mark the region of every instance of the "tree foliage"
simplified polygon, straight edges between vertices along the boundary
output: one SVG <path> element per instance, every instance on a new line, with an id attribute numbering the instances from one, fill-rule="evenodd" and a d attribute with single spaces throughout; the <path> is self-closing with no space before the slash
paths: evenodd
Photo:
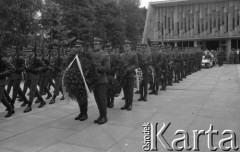
<path id="1" fill-rule="evenodd" d="M 94 37 L 100 37 L 106 42 L 111 42 L 114 46 L 118 47 L 122 45 L 125 39 L 131 40 L 135 43 L 140 41 L 143 31 L 145 21 L 146 11 L 145 9 L 139 8 L 140 2 L 139 0 L 0 0 L 0 44 L 1 48 L 11 47 L 13 45 L 18 45 L 25 46 L 30 44 L 30 40 L 39 35 L 49 43 L 66 44 L 69 40 L 80 39 L 84 41 L 89 46 L 91 45 Z"/>

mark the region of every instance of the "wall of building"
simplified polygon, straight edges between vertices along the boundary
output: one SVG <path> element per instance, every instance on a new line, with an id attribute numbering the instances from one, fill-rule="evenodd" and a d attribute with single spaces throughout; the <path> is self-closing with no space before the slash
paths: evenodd
<path id="1" fill-rule="evenodd" d="M 240 36 L 240 0 L 184 0 L 184 2 L 179 2 L 178 0 L 175 4 L 172 0 L 170 4 L 166 2 L 161 4 L 154 3 L 150 3 L 148 10 L 143 39 L 143 42 L 146 42 L 147 38 L 157 41 L 165 41 L 194 40 L 209 39 L 232 38 Z"/>

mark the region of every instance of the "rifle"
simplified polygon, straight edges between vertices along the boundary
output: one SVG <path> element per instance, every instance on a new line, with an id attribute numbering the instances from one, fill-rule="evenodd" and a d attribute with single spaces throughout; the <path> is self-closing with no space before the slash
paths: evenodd
<path id="1" fill-rule="evenodd" d="M 36 61 L 37 55 L 37 43 L 35 39 L 34 49 L 33 47 L 34 59 L 34 63 Z"/>
<path id="2" fill-rule="evenodd" d="M 43 40 L 41 52 L 42 54 L 42 59 L 43 61 L 45 57 L 44 50 L 44 40 Z"/>

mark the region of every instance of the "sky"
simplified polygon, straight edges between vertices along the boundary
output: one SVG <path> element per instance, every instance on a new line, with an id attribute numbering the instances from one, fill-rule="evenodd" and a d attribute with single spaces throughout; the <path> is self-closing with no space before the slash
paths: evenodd
<path id="1" fill-rule="evenodd" d="M 162 0 L 141 0 L 141 6 L 139 7 L 146 7 L 147 9 L 148 6 L 149 1 L 150 2 L 159 1 L 164 1 Z"/>

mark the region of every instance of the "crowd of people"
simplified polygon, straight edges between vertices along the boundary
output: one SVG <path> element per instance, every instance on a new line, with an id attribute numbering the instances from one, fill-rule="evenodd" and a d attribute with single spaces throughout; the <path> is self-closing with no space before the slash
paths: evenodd
<path id="1" fill-rule="evenodd" d="M 238 49 L 232 49 L 232 50 L 229 56 L 229 63 L 232 64 L 239 64 L 240 62 L 240 50 Z"/>
<path id="2" fill-rule="evenodd" d="M 113 108 L 116 95 L 107 93 L 108 85 L 112 81 L 108 79 L 108 75 L 110 75 L 114 78 L 118 77 L 118 71 L 113 69 L 113 60 L 120 57 L 125 63 L 125 69 L 126 73 L 122 87 L 125 102 L 121 108 L 121 110 L 126 110 L 131 111 L 133 105 L 134 87 L 137 88 L 135 94 L 139 94 L 138 102 L 148 102 L 148 95 L 158 95 L 159 90 L 166 91 L 168 86 L 172 86 L 175 83 L 179 83 L 193 73 L 201 70 L 202 57 L 204 52 L 198 48 L 183 48 L 164 46 L 154 42 L 147 44 L 137 44 L 136 49 L 131 48 L 132 43 L 129 41 L 125 41 L 123 48 L 123 53 L 120 53 L 119 49 L 113 49 L 110 43 L 104 44 L 98 38 L 93 45 L 93 58 L 98 63 L 96 69 L 100 73 L 93 92 L 99 111 L 99 116 L 93 123 L 103 124 L 107 122 L 107 108 Z M 46 99 L 51 99 L 50 100 L 49 104 L 53 104 L 56 102 L 56 98 L 61 92 L 62 96 L 60 100 L 64 100 L 63 86 L 62 81 L 63 75 L 68 65 L 65 64 L 69 50 L 61 51 L 61 47 L 53 48 L 51 52 L 38 50 L 35 45 L 31 52 L 24 53 L 23 48 L 17 47 L 15 52 L 9 52 L 8 57 L 4 56 L 0 53 L 0 99 L 6 108 L 7 112 L 6 117 L 10 117 L 15 113 L 14 108 L 15 101 L 19 98 L 18 101 L 22 102 L 21 106 L 25 108 L 24 113 L 32 112 L 32 105 L 36 97 L 35 103 L 39 103 L 38 108 L 43 108 L 46 104 Z M 74 119 L 76 120 L 85 121 L 88 117 L 87 113 L 88 109 L 88 101 L 79 103 L 80 114 Z M 75 44 L 74 50 L 84 51 L 83 42 Z M 19 86 L 21 82 L 24 82 L 23 89 Z M 53 87 L 55 91 L 51 92 L 51 87 Z M 47 95 L 45 100 L 42 95 Z M 26 93 L 29 88 L 29 92 L 27 95 Z M 11 88 L 13 88 L 11 94 Z"/>

